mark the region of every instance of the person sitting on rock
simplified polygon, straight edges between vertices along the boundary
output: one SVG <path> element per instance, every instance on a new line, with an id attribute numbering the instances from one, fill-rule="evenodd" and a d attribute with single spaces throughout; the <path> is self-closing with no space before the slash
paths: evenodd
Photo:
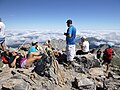
<path id="1" fill-rule="evenodd" d="M 76 55 L 84 55 L 89 53 L 89 43 L 84 35 L 81 39 L 81 43 L 80 44 L 81 50 L 78 50 L 76 53 Z"/>
<path id="2" fill-rule="evenodd" d="M 52 45 L 50 40 L 46 41 L 44 44 L 44 46 L 49 46 L 47 47 L 53 50 L 55 50 Z"/>
<path id="3" fill-rule="evenodd" d="M 9 60 L 8 62 L 10 67 L 12 68 L 16 67 L 17 68 L 27 68 L 31 66 L 34 61 L 39 60 L 42 56 L 41 57 L 38 53 L 38 55 L 36 54 L 35 56 L 30 54 L 34 54 L 32 53 L 29 54 L 34 57 L 25 58 L 21 57 L 23 56 L 21 55 L 16 51 L 18 50 L 13 49 L 11 50 L 10 51 L 12 55 Z"/>
<path id="4" fill-rule="evenodd" d="M 56 57 L 57 61 L 60 56 L 61 55 L 59 51 L 57 50 L 53 50 L 54 56 Z"/>
<path id="5" fill-rule="evenodd" d="M 66 51 L 63 47 L 62 50 L 60 51 L 62 51 L 59 56 L 58 61 L 60 64 L 63 64 L 67 63 L 67 58 Z"/>
<path id="6" fill-rule="evenodd" d="M 38 45 L 38 42 L 35 40 L 32 41 L 32 46 L 30 47 L 28 51 L 27 58 L 33 58 L 31 57 L 35 56 L 39 55 L 39 53 L 37 49 Z"/>

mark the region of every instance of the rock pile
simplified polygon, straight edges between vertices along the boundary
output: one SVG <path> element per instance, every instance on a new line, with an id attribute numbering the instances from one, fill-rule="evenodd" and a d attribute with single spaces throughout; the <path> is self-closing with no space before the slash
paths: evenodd
<path id="1" fill-rule="evenodd" d="M 59 67 L 62 71 L 64 74 L 64 84 L 60 85 L 57 83 L 59 82 L 55 74 L 54 73 L 54 70 L 51 70 L 53 73 L 50 73 L 51 77 L 41 76 L 34 72 L 32 72 L 33 68 L 27 69 L 16 69 L 10 68 L 6 66 L 6 67 L 0 69 L 0 89 L 3 90 L 119 90 L 120 88 L 120 67 L 116 66 L 117 67 L 111 67 L 110 71 L 107 73 L 104 72 L 104 67 L 99 66 L 101 65 L 96 65 L 98 62 L 98 60 L 96 64 L 96 60 L 92 57 L 94 56 L 87 54 L 89 55 L 83 56 L 76 56 L 75 61 L 76 59 L 76 61 L 71 69 L 65 68 L 67 67 L 61 64 L 60 63 Z M 94 66 L 93 64 L 94 62 Z M 52 67 L 51 69 L 53 69 Z M 84 60 L 86 61 L 83 61 Z M 91 62 L 88 62 L 89 61 Z"/>
<path id="2" fill-rule="evenodd" d="M 47 65 L 48 69 L 44 69 L 44 68 L 39 71 L 43 72 L 39 74 L 40 73 L 32 72 L 34 71 L 33 69 L 35 68 L 23 69 L 18 69 L 10 68 L 6 65 L 3 65 L 0 61 L 0 67 L 3 67 L 1 68 L 0 69 L 0 90 L 120 90 L 120 66 L 114 66 L 112 65 L 108 73 L 106 73 L 104 72 L 106 67 L 101 65 L 101 62 L 97 59 L 95 58 L 96 54 L 90 54 L 90 53 L 86 55 L 76 55 L 74 59 L 75 62 L 73 63 L 72 67 L 69 68 L 65 65 L 67 64 L 58 64 L 57 60 L 53 61 L 55 62 L 50 65 Z M 54 43 L 56 43 L 56 48 L 60 46 L 62 47 L 59 49 L 61 49 L 66 46 L 62 46 L 63 45 L 58 43 L 64 42 L 65 45 L 65 42 L 63 41 L 57 43 L 52 41 Z M 51 61 L 51 58 L 47 58 L 45 59 L 47 60 Z M 117 49 L 115 48 L 115 50 L 119 50 Z M 41 71 L 43 70 L 44 72 Z M 41 63 L 40 65 L 42 65 Z"/>

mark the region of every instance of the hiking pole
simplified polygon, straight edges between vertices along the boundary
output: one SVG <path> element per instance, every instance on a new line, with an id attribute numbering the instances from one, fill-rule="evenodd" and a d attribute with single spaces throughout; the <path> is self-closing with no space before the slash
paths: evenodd
<path id="1" fill-rule="evenodd" d="M 115 56 L 118 58 L 120 58 L 118 54 L 117 56 L 117 53 L 114 51 Z"/>
<path id="2" fill-rule="evenodd" d="M 24 72 L 24 71 L 17 70 L 17 72 L 22 74 L 28 77 L 29 77 L 29 75 L 25 73 Z"/>
<path id="3" fill-rule="evenodd" d="M 33 74 L 32 75 L 31 73 L 30 78 L 35 84 L 37 83 L 33 80 L 35 77 L 35 75 Z"/>
<path id="4" fill-rule="evenodd" d="M 32 85 L 32 83 L 24 78 L 22 78 L 24 81 L 30 84 L 31 87 Z"/>
<path id="5" fill-rule="evenodd" d="M 113 48 L 113 53 L 114 51 L 113 55 L 114 53 L 116 57 L 119 58 L 120 58 L 118 54 L 117 56 L 117 54 Z"/>
<path id="6" fill-rule="evenodd" d="M 22 45 L 20 45 L 17 51 L 19 51 L 22 46 L 28 41 L 26 40 L 25 40 Z"/>

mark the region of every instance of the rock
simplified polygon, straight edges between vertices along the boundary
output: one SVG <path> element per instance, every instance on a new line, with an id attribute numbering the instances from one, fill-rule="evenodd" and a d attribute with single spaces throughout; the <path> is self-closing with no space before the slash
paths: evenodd
<path id="1" fill-rule="evenodd" d="M 113 78 L 119 80 L 120 80 L 120 76 L 118 75 L 113 75 Z"/>
<path id="2" fill-rule="evenodd" d="M 54 68 L 53 66 L 45 70 L 45 71 L 43 74 L 43 76 L 40 76 L 34 72 L 31 73 L 32 69 L 16 69 L 10 68 L 5 66 L 4 68 L 0 68 L 0 90 L 120 90 L 120 67 L 118 66 L 111 66 L 110 71 L 108 74 L 103 72 L 103 67 L 100 67 L 100 63 L 99 62 L 96 58 L 96 54 L 90 54 L 90 53 L 86 55 L 81 55 L 75 56 L 75 62 L 72 67 L 71 69 L 66 69 L 62 63 L 61 62 L 58 66 L 57 64 L 59 63 L 54 63 Z M 65 47 L 65 41 L 60 40 L 58 41 L 51 41 L 51 42 L 53 45 L 53 47 L 61 49 Z M 35 78 L 31 79 L 30 76 L 32 74 L 36 75 L 35 76 Z M 23 51 L 24 49 L 26 51 L 28 48 L 27 46 L 23 47 Z M 61 76 L 60 70 L 63 72 L 64 76 Z M 60 86 L 61 83 L 59 82 L 64 82 L 65 83 Z M 64 77 L 64 80 L 58 78 Z M 39 71 L 41 71 L 42 68 L 40 67 Z M 1 65 L 3 65 L 3 63 L 0 64 Z M 45 66 L 49 67 L 48 65 Z M 63 42 L 64 44 L 64 45 L 62 44 Z M 19 52 L 22 53 L 22 51 Z M 56 43 L 57 42 L 59 43 Z"/>
<path id="3" fill-rule="evenodd" d="M 12 76 L 10 70 L 3 70 L 0 74 L 0 83 L 1 83 L 11 78 Z"/>
<path id="4" fill-rule="evenodd" d="M 61 39 L 57 40 L 53 39 L 55 40 L 51 40 L 51 43 L 53 47 L 61 50 L 62 48 L 66 47 L 66 41 Z"/>
<path id="5" fill-rule="evenodd" d="M 73 63 L 73 66 L 76 67 L 81 67 L 81 65 L 77 63 Z"/>
<path id="6" fill-rule="evenodd" d="M 79 67 L 75 67 L 75 72 L 80 73 L 84 73 L 85 75 L 86 72 L 84 68 L 85 67 L 80 66 Z"/>
<path id="7" fill-rule="evenodd" d="M 109 77 L 113 78 L 113 74 L 110 72 L 108 72 L 108 74 L 107 78 L 111 78 Z"/>
<path id="8" fill-rule="evenodd" d="M 94 86 L 94 82 L 91 80 L 90 79 L 81 77 L 82 78 L 76 77 L 75 80 L 75 84 L 79 87 L 85 87 L 90 86 Z"/>
<path id="9" fill-rule="evenodd" d="M 16 90 L 27 90 L 28 86 L 27 83 L 22 80 L 18 79 L 10 79 L 2 83 L 2 89 Z M 16 82 L 17 82 L 17 83 L 16 84 Z"/>
<path id="10" fill-rule="evenodd" d="M 77 63 L 78 63 L 84 66 L 84 68 L 89 68 L 87 69 L 95 67 L 100 67 L 101 66 L 99 60 L 95 58 L 95 54 L 89 54 L 91 53 L 84 55 L 76 55 L 74 59 L 76 59 Z"/>
<path id="11" fill-rule="evenodd" d="M 3 66 L 3 64 L 1 60 L 0 61 L 0 68 L 4 67 Z"/>
<path id="12" fill-rule="evenodd" d="M 58 78 L 56 74 L 55 76 L 54 70 L 55 69 L 51 67 L 50 70 L 50 74 L 51 78 L 54 78 L 51 80 L 55 80 L 52 82 L 56 82 L 54 83 L 58 84 L 58 79 L 56 78 Z"/>
<path id="13" fill-rule="evenodd" d="M 2 72 L 1 68 L 0 70 L 0 74 Z"/>
<path id="14" fill-rule="evenodd" d="M 100 76 L 104 76 L 104 73 L 102 68 L 92 68 L 89 70 L 89 74 L 90 73 L 92 77 Z"/>

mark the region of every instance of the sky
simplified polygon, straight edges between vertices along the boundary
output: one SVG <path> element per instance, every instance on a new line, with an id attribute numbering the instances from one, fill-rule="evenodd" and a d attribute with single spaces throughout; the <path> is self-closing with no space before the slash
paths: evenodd
<path id="1" fill-rule="evenodd" d="M 120 30 L 120 0 L 0 0 L 0 16 L 2 19 L 2 20 L 6 25 L 6 30 L 24 31 L 25 30 L 37 30 L 43 32 L 62 32 L 66 31 L 67 27 L 66 25 L 66 21 L 69 19 L 73 20 L 73 24 L 77 29 L 79 31 L 84 30 L 82 31 L 91 30 L 115 30 Z"/>

